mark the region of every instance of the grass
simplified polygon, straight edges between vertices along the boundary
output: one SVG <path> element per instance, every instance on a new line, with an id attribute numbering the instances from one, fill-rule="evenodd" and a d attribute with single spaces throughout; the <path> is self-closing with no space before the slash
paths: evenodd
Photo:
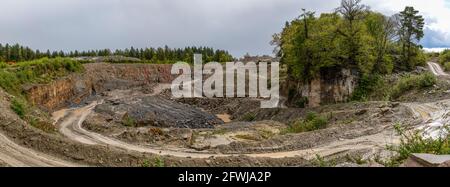
<path id="1" fill-rule="evenodd" d="M 68 58 L 53 58 L 51 59 L 45 58 L 37 60 L 22 62 L 12 65 L 0 64 L 1 68 L 0 69 L 0 87 L 9 93 L 17 96 L 22 94 L 22 85 L 32 83 L 47 83 L 59 77 L 61 77 L 73 72 L 79 72 L 83 71 L 83 67 L 80 63 L 75 61 Z"/>
<path id="2" fill-rule="evenodd" d="M 440 54 L 439 58 L 439 62 L 444 65 L 444 63 L 449 62 L 450 62 L 450 50 L 445 50 Z"/>
<path id="3" fill-rule="evenodd" d="M 423 74 L 417 75 L 412 75 L 406 76 L 401 78 L 393 88 L 391 93 L 391 97 L 394 98 L 398 98 L 402 94 L 405 92 L 410 91 L 414 89 L 421 89 L 433 86 L 437 82 L 437 78 L 432 74 L 428 72 Z"/>
<path id="4" fill-rule="evenodd" d="M 274 135 L 275 137 L 275 133 L 269 130 L 263 129 L 262 129 L 258 131 L 260 136 L 265 139 L 269 139 L 273 137 Z"/>
<path id="5" fill-rule="evenodd" d="M 20 99 L 14 98 L 11 102 L 11 106 L 10 106 L 13 111 L 22 119 L 24 119 L 27 112 L 26 102 Z"/>
<path id="6" fill-rule="evenodd" d="M 380 75 L 363 75 L 359 81 L 358 85 L 354 91 L 351 97 L 352 102 L 353 101 L 366 101 L 372 99 L 382 98 L 386 98 L 389 94 L 385 88 L 384 88 L 387 84 Z"/>
<path id="7" fill-rule="evenodd" d="M 356 155 L 352 156 L 348 154 L 346 156 L 347 161 L 350 162 L 355 163 L 359 165 L 367 164 L 368 161 L 366 159 L 365 161 L 362 155 Z"/>
<path id="8" fill-rule="evenodd" d="M 8 65 L 6 63 L 2 62 L 0 62 L 0 69 L 6 68 Z"/>
<path id="9" fill-rule="evenodd" d="M 398 98 L 406 92 L 413 90 L 419 90 L 427 88 L 432 86 L 437 83 L 437 78 L 431 73 L 427 72 L 422 74 L 417 75 L 413 75 L 409 74 L 400 78 L 394 82 L 387 81 L 379 75 L 363 76 L 360 80 L 357 87 L 354 91 L 350 100 L 355 101 L 383 100 L 384 101 L 392 100 Z"/>
<path id="10" fill-rule="evenodd" d="M 425 153 L 430 154 L 443 155 L 450 154 L 450 136 L 448 135 L 445 137 L 436 139 L 426 138 L 422 137 L 422 132 L 418 131 L 408 132 L 398 124 L 395 127 L 397 133 L 401 136 L 400 140 L 400 144 L 397 146 L 391 146 L 387 148 L 397 153 L 397 155 L 392 158 L 388 161 L 382 164 L 389 166 L 398 166 L 401 164 L 414 153 Z"/>
<path id="11" fill-rule="evenodd" d="M 166 165 L 164 159 L 158 155 L 153 158 L 153 161 L 151 161 L 147 159 L 145 160 L 141 163 L 141 167 L 165 167 Z"/>
<path id="12" fill-rule="evenodd" d="M 256 119 L 256 115 L 253 113 L 246 113 L 243 117 L 242 115 L 242 120 L 245 121 L 246 121 L 250 122 L 255 120 Z"/>
<path id="13" fill-rule="evenodd" d="M 136 126 L 136 122 L 134 118 L 130 117 L 129 115 L 125 115 L 122 120 L 122 124 L 125 126 L 130 127 L 134 127 Z"/>
<path id="14" fill-rule="evenodd" d="M 320 155 L 316 154 L 316 157 L 312 160 L 312 164 L 317 167 L 332 167 L 336 166 L 336 163 L 332 161 L 327 161 L 322 157 Z"/>
<path id="15" fill-rule="evenodd" d="M 313 131 L 326 128 L 328 124 L 328 119 L 313 112 L 309 112 L 305 118 L 306 119 L 299 119 L 291 123 L 287 128 L 282 131 L 283 134 L 292 133 L 297 133 Z"/>
<path id="16" fill-rule="evenodd" d="M 450 61 L 448 62 L 443 63 L 443 64 L 445 71 L 450 71 Z"/>

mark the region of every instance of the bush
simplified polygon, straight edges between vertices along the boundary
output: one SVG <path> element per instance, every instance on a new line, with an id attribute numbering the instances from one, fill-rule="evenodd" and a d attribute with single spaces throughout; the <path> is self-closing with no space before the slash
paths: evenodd
<path id="1" fill-rule="evenodd" d="M 24 62 L 21 62 L 7 67 L 11 68 L 5 69 L 0 69 L 0 87 L 9 93 L 17 96 L 21 94 L 21 85 L 29 83 L 47 83 L 52 80 L 59 77 L 64 76 L 70 73 L 75 72 L 79 72 L 83 70 L 83 66 L 78 62 L 75 61 L 68 58 L 56 58 L 52 59 L 44 58 L 42 59 Z"/>
<path id="2" fill-rule="evenodd" d="M 446 49 L 448 50 L 445 50 L 440 54 L 439 59 L 440 63 L 444 65 L 444 63 L 450 62 L 450 50 Z"/>
<path id="3" fill-rule="evenodd" d="M 444 65 L 445 72 L 446 71 L 450 71 L 450 60 L 449 62 L 445 62 Z"/>
<path id="4" fill-rule="evenodd" d="M 385 92 L 388 90 L 384 88 L 386 84 L 382 77 L 378 75 L 363 75 L 361 79 L 360 79 L 357 87 L 353 93 L 351 97 L 351 100 L 356 101 L 366 101 L 372 98 L 373 97 L 383 98 L 384 99 L 389 94 Z"/>
<path id="5" fill-rule="evenodd" d="M 11 104 L 11 108 L 20 118 L 24 119 L 24 118 L 26 114 L 26 106 L 24 101 L 20 100 L 15 98 L 15 99 L 12 100 Z"/>
<path id="6" fill-rule="evenodd" d="M 127 115 L 125 115 L 122 120 L 122 124 L 125 126 L 130 127 L 135 127 L 136 125 L 136 124 L 135 120 L 131 117 Z"/>
<path id="7" fill-rule="evenodd" d="M 396 131 L 400 136 L 400 145 L 393 147 L 388 147 L 389 149 L 398 153 L 398 154 L 389 161 L 389 166 L 397 166 L 401 164 L 414 153 L 422 153 L 442 155 L 450 154 L 450 136 L 448 135 L 445 137 L 436 139 L 426 138 L 423 137 L 421 131 L 407 132 L 398 124 L 394 126 Z"/>
<path id="8" fill-rule="evenodd" d="M 435 76 L 428 72 L 420 75 L 409 75 L 401 78 L 398 82 L 393 88 L 391 94 L 392 98 L 398 98 L 402 93 L 415 89 L 421 89 L 433 86 L 435 84 L 436 84 L 437 80 Z"/>
<path id="9" fill-rule="evenodd" d="M 242 118 L 243 121 L 249 121 L 247 122 L 254 121 L 256 119 L 256 115 L 253 113 L 249 113 L 245 114 Z"/>
<path id="10" fill-rule="evenodd" d="M 6 68 L 8 65 L 6 63 L 2 62 L 0 62 L 0 69 Z"/>
<path id="11" fill-rule="evenodd" d="M 289 127 L 284 130 L 284 133 L 296 133 L 307 132 L 326 128 L 328 124 L 328 120 L 324 117 L 312 112 L 311 112 L 306 115 L 305 119 L 300 119 L 295 121 L 289 125 Z"/>

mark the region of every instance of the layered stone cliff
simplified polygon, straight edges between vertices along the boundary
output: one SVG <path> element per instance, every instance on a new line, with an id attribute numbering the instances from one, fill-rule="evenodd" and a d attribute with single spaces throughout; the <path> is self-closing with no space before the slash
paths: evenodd
<path id="1" fill-rule="evenodd" d="M 126 89 L 139 86 L 151 85 L 157 83 L 170 83 L 173 79 L 174 76 L 171 75 L 171 65 L 128 64 L 118 64 L 96 63 L 84 64 L 85 72 L 80 74 L 74 74 L 54 81 L 48 84 L 42 84 L 28 85 L 24 87 L 24 91 L 26 94 L 29 101 L 33 104 L 39 106 L 45 110 L 50 111 L 72 104 L 79 104 L 81 101 L 89 96 L 109 90 L 118 89 Z"/>
<path id="2" fill-rule="evenodd" d="M 296 91 L 299 94 L 293 99 L 307 98 L 307 102 L 306 106 L 311 107 L 315 107 L 326 104 L 332 104 L 336 103 L 345 102 L 349 100 L 358 82 L 358 77 L 356 72 L 348 69 L 334 70 L 336 69 L 330 69 L 321 72 L 316 78 L 312 80 L 307 84 L 300 85 Z"/>

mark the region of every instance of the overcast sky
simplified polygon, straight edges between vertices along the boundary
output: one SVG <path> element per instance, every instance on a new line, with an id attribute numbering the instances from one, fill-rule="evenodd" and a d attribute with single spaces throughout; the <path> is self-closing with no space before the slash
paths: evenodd
<path id="1" fill-rule="evenodd" d="M 207 46 L 228 50 L 234 55 L 239 57 L 248 52 L 252 54 L 271 54 L 273 48 L 269 44 L 272 34 L 280 31 L 286 21 L 291 20 L 299 15 L 301 7 L 320 13 L 331 11 L 338 6 L 340 0 L 0 0 L 0 43 L 18 43 L 29 46 L 35 49 L 66 50 L 80 50 L 109 48 L 113 49 L 133 46 L 140 47 L 158 47 L 166 45 L 171 47 L 198 46 Z M 362 0 L 374 10 L 391 15 L 401 10 L 407 5 L 412 5 L 424 15 L 427 23 L 426 30 L 426 36 L 421 43 L 427 48 L 442 47 L 450 47 L 450 0 Z"/>

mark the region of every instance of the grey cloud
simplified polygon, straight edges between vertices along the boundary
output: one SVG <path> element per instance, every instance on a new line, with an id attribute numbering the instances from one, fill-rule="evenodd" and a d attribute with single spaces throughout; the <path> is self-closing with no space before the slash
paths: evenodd
<path id="1" fill-rule="evenodd" d="M 66 50 L 80 50 L 104 48 L 123 48 L 132 46 L 141 47 L 157 47 L 167 45 L 171 47 L 181 47 L 193 45 L 201 45 L 228 50 L 239 57 L 247 52 L 254 54 L 271 54 L 273 48 L 269 44 L 272 34 L 280 31 L 286 21 L 291 20 L 299 15 L 301 7 L 320 13 L 333 10 L 339 4 L 338 0 L 333 1 L 325 0 L 184 0 L 62 0 L 3 0 L 0 10 L 4 16 L 0 16 L 0 25 L 4 26 L 0 31 L 0 43 L 20 43 L 37 49 Z"/>

